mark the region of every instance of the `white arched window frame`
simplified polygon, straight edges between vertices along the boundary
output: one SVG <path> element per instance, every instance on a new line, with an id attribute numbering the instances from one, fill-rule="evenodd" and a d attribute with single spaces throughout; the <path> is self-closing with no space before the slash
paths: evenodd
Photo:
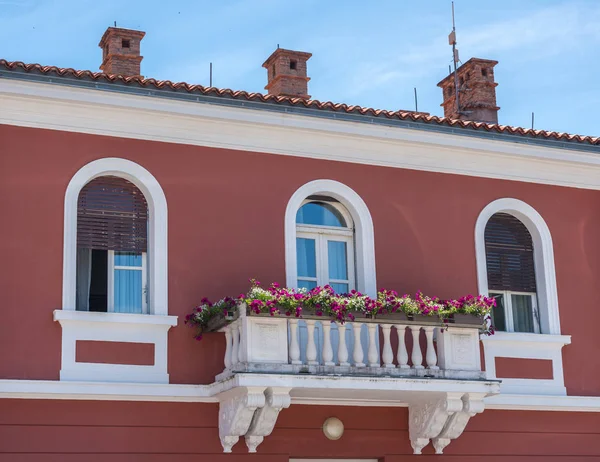
<path id="1" fill-rule="evenodd" d="M 103 176 L 114 176 L 126 179 L 135 185 L 145 196 L 148 206 L 148 273 L 150 284 L 148 310 L 150 314 L 168 315 L 167 256 L 167 202 L 163 191 L 159 183 L 150 172 L 141 166 L 129 160 L 117 158 L 104 158 L 92 162 L 84 166 L 74 175 L 69 184 L 65 195 L 64 212 L 63 284 L 63 310 L 76 310 L 77 204 L 80 191 L 88 183 L 94 179 Z"/>
<path id="2" fill-rule="evenodd" d="M 510 198 L 503 198 L 488 204 L 482 211 L 477 220 L 475 231 L 478 283 L 480 293 L 488 295 L 488 281 L 485 245 L 485 228 L 490 218 L 497 213 L 506 213 L 512 215 L 523 223 L 531 235 L 533 243 L 534 263 L 536 277 L 537 295 L 539 306 L 541 332 L 548 334 L 560 334 L 560 324 L 553 249 L 552 238 L 547 225 L 541 216 L 534 208 L 522 201 Z"/>
<path id="3" fill-rule="evenodd" d="M 291 287 L 296 287 L 298 279 L 297 272 L 297 258 L 296 239 L 297 235 L 296 216 L 298 210 L 310 196 L 326 196 L 337 200 L 345 209 L 345 213 L 350 215 L 351 221 L 354 225 L 354 234 L 355 244 L 354 253 L 356 281 L 355 282 L 357 290 L 375 298 L 377 292 L 374 244 L 374 233 L 372 217 L 364 201 L 354 190 L 339 182 L 332 180 L 321 179 L 312 181 L 302 186 L 293 194 L 288 203 L 285 214 L 285 246 L 286 268 L 286 286 Z"/>
<path id="4" fill-rule="evenodd" d="M 497 213 L 507 213 L 520 220 L 528 230 L 532 238 L 541 334 L 532 333 L 498 332 L 490 336 L 481 335 L 481 339 L 484 345 L 484 353 L 486 374 L 489 379 L 502 379 L 501 389 L 502 393 L 542 395 L 566 395 L 561 349 L 571 343 L 571 336 L 561 334 L 555 268 L 553 246 L 550 230 L 541 215 L 532 207 L 523 201 L 512 198 L 503 198 L 494 201 L 486 206 L 480 213 L 475 226 L 475 247 L 479 293 L 488 295 L 488 281 L 485 242 L 485 228 L 490 218 Z M 509 358 L 547 360 L 552 362 L 552 378 L 544 379 L 513 378 L 497 377 L 496 370 L 496 358 Z"/>
<path id="5" fill-rule="evenodd" d="M 64 227 L 62 309 L 54 310 L 54 320 L 61 324 L 62 332 L 60 380 L 69 381 L 83 381 L 169 383 L 167 368 L 168 329 L 177 325 L 177 316 L 168 316 L 167 257 L 167 202 L 163 191 L 155 177 L 143 167 L 129 160 L 117 158 L 104 158 L 92 162 L 82 167 L 73 177 L 67 186 L 64 205 Z M 77 205 L 80 192 L 87 183 L 100 176 L 116 176 L 130 181 L 144 194 L 148 207 L 148 277 L 149 285 L 148 314 L 76 311 L 77 240 Z M 88 341 L 154 344 L 154 365 L 117 364 L 77 362 L 78 343 Z"/>

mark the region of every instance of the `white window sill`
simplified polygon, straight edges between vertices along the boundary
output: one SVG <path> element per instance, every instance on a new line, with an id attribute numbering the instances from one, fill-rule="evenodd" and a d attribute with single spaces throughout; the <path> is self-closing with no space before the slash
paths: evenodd
<path id="1" fill-rule="evenodd" d="M 54 320 L 60 322 L 62 329 L 62 364 L 59 379 L 67 381 L 169 383 L 167 370 L 167 335 L 170 328 L 177 325 L 177 316 L 139 314 L 85 312 L 69 310 L 54 310 Z M 77 341 L 91 341 L 154 344 L 154 365 L 116 364 L 76 362 Z"/>
<path id="2" fill-rule="evenodd" d="M 522 333 L 497 332 L 490 336 L 483 335 L 480 338 L 484 347 L 484 353 L 486 374 L 488 379 L 502 379 L 501 393 L 506 394 L 557 395 L 566 395 L 566 389 L 564 385 L 564 377 L 562 361 L 562 348 L 571 343 L 571 336 L 565 335 Z M 552 360 L 552 379 L 504 378 L 496 376 L 496 358 L 509 358 L 543 360 Z"/>
<path id="3" fill-rule="evenodd" d="M 54 320 L 62 323 L 62 321 L 74 321 L 96 323 L 138 324 L 145 325 L 155 325 L 176 326 L 178 318 L 174 316 L 146 314 L 94 312 L 67 310 L 54 310 Z"/>

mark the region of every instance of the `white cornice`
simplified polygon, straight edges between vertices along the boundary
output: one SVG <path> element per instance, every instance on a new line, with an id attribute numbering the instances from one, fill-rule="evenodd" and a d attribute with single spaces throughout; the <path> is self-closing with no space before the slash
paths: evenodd
<path id="1" fill-rule="evenodd" d="M 314 377 L 253 374 L 249 375 L 243 374 L 224 382 L 218 382 L 208 385 L 106 383 L 29 380 L 0 380 L 0 399 L 44 399 L 177 402 L 218 403 L 218 394 L 236 387 L 249 386 L 259 383 L 283 386 L 283 384 L 292 388 L 292 404 L 344 406 L 405 407 L 409 404 L 398 399 L 393 379 L 384 379 L 381 385 L 369 378 L 358 380 L 350 378 L 332 377 L 328 384 L 323 384 L 324 377 Z M 504 410 L 562 411 L 567 412 L 600 412 L 600 397 L 523 395 L 502 394 L 485 398 L 486 408 Z M 420 384 L 416 381 L 411 385 L 412 391 L 422 391 L 428 388 L 433 392 L 449 389 L 442 381 L 430 380 L 428 384 Z M 451 388 L 460 391 L 467 382 L 452 381 Z M 372 393 L 378 387 L 384 394 L 379 398 Z M 309 389 L 316 383 L 320 383 L 320 388 Z M 360 388 L 369 383 L 368 390 Z M 373 397 L 366 400 L 366 392 Z M 353 396 L 348 396 L 348 391 L 352 391 Z"/>
<path id="2" fill-rule="evenodd" d="M 594 189 L 600 189 L 600 156 L 594 152 L 561 149 L 405 128 L 345 121 L 239 107 L 230 107 L 82 88 L 0 79 L 0 123 L 5 124 L 93 134 L 268 153 L 383 166 Z"/>

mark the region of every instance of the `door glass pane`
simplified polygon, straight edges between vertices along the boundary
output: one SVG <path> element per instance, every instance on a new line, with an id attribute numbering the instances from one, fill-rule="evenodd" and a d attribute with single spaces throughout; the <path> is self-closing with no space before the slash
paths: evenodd
<path id="1" fill-rule="evenodd" d="M 142 267 L 142 254 L 133 252 L 115 252 L 115 258 L 114 265 L 117 266 Z"/>
<path id="2" fill-rule="evenodd" d="M 301 224 L 342 227 L 346 227 L 346 224 L 341 214 L 336 208 L 329 204 L 321 202 L 310 202 L 300 207 L 297 213 L 296 223 Z"/>
<path id="3" fill-rule="evenodd" d="M 142 313 L 142 300 L 143 294 L 142 271 L 138 270 L 124 270 L 118 269 L 114 271 L 114 311 L 124 313 Z"/>
<path id="4" fill-rule="evenodd" d="M 492 320 L 494 328 L 499 331 L 506 331 L 505 309 L 504 304 L 504 298 L 503 294 L 490 294 L 496 301 L 496 306 L 492 310 Z"/>
<path id="5" fill-rule="evenodd" d="M 523 295 L 511 294 L 512 308 L 514 327 L 514 332 L 528 332 L 533 333 L 534 331 L 533 310 L 532 295 Z"/>
<path id="6" fill-rule="evenodd" d="M 298 280 L 298 288 L 305 288 L 308 290 L 310 290 L 317 286 L 317 282 L 315 281 Z"/>
<path id="7" fill-rule="evenodd" d="M 298 270 L 297 272 L 299 277 L 316 277 L 316 264 L 315 241 L 314 239 L 301 238 L 297 238 L 297 260 Z"/>
<path id="8" fill-rule="evenodd" d="M 349 292 L 349 287 L 347 283 L 330 283 L 330 284 L 334 291 L 338 294 L 345 294 Z"/>
<path id="9" fill-rule="evenodd" d="M 329 275 L 329 279 L 348 280 L 347 258 L 346 242 L 328 240 L 327 245 L 328 243 L 328 253 Z"/>

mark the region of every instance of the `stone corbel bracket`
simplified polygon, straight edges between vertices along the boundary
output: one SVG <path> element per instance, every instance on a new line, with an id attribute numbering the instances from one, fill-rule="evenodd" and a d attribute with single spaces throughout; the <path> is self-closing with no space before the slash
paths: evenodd
<path id="1" fill-rule="evenodd" d="M 423 448 L 432 441 L 437 454 L 442 454 L 445 447 L 454 439 L 458 438 L 464 430 L 470 418 L 484 410 L 484 401 L 485 393 L 471 393 L 449 392 L 429 398 L 424 397 L 413 400 L 409 405 L 409 435 L 414 454 L 420 454 Z"/>
<path id="2" fill-rule="evenodd" d="M 283 409 L 289 407 L 291 400 L 289 393 L 290 388 L 276 387 L 237 387 L 219 395 L 219 435 L 224 453 L 230 453 L 240 437 L 245 435 L 249 452 L 256 452 L 257 446 L 273 431 L 279 412 Z"/>
<path id="3" fill-rule="evenodd" d="M 291 398 L 289 393 L 292 388 L 270 387 L 264 392 L 266 400 L 263 407 L 256 410 L 248 431 L 245 436 L 247 446 L 250 453 L 255 453 L 258 445 L 263 441 L 264 437 L 270 435 L 273 430 L 279 414 L 281 410 L 289 407 L 291 403 Z"/>

